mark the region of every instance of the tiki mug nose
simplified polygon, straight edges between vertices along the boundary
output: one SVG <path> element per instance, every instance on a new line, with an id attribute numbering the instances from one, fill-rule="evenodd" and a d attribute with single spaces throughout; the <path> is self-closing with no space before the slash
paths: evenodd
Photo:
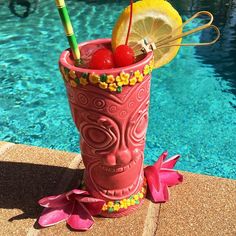
<path id="1" fill-rule="evenodd" d="M 116 163 L 119 165 L 127 165 L 129 162 L 130 164 L 130 162 L 132 158 L 130 151 L 128 148 L 124 148 L 126 149 L 117 150 L 119 151 L 116 154 Z"/>
<path id="2" fill-rule="evenodd" d="M 112 153 L 106 156 L 103 160 L 103 164 L 107 165 L 108 166 L 112 166 L 110 167 L 117 165 L 126 165 L 131 161 L 132 157 L 131 152 L 130 153 L 129 149 L 125 148 L 126 149 L 119 150 L 115 153 Z"/>

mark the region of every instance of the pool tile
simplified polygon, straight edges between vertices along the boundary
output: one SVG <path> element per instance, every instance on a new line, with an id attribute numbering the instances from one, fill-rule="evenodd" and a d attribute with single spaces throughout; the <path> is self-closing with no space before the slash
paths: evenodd
<path id="1" fill-rule="evenodd" d="M 8 142 L 0 141 L 0 160 L 3 160 L 4 156 L 4 155 L 11 147 L 15 145 L 16 144 Z"/>
<path id="2" fill-rule="evenodd" d="M 235 231 L 235 223 L 236 216 L 235 209 L 236 181 L 195 174 L 184 172 L 184 183 L 171 189 L 171 197 L 170 201 L 164 204 L 154 204 L 146 200 L 139 210 L 128 216 L 114 219 L 104 218 L 95 218 L 96 223 L 92 230 L 82 233 L 86 236 L 94 236 L 127 235 L 131 236 L 170 235 L 232 235 Z M 1 190 L 0 199 L 0 235 L 21 235 L 34 236 L 38 235 L 42 236 L 53 235 L 77 235 L 78 232 L 69 231 L 64 222 L 55 226 L 39 230 L 36 221 L 43 209 L 37 205 L 37 201 L 42 197 L 48 195 L 54 195 L 76 187 L 83 174 L 83 166 L 80 156 L 75 153 L 68 153 L 54 150 L 22 145 L 14 145 L 5 152 L 4 157 L 4 161 L 0 161 L 0 172 L 1 176 L 0 181 Z"/>
<path id="3" fill-rule="evenodd" d="M 160 216 L 160 221 L 158 225 L 158 229 L 156 235 L 182 235 L 180 236 L 187 235 L 209 235 L 220 236 L 224 235 L 231 236 L 236 235 L 236 181 L 234 180 L 219 178 L 215 177 L 184 172 L 184 183 L 171 189 L 171 201 L 161 205 Z"/>
<path id="4" fill-rule="evenodd" d="M 119 235 L 128 236 L 126 235 L 133 236 L 142 236 L 140 235 L 147 236 L 154 235 L 155 226 L 154 215 L 150 213 L 150 209 L 153 209 L 156 214 L 158 211 L 159 205 L 154 205 L 148 201 L 144 201 L 146 202 L 139 208 L 139 210 L 128 216 L 119 218 L 95 218 L 95 223 L 92 229 L 83 233 L 84 236 L 121 236 Z M 61 223 L 50 228 L 46 228 L 40 231 L 39 236 L 57 235 L 75 235 L 79 234 L 68 230 L 65 223 Z M 149 222 L 149 227 L 145 228 L 145 224 L 147 221 Z M 150 224 L 152 224 L 152 228 L 151 226 Z"/>
<path id="5" fill-rule="evenodd" d="M 75 188 L 82 177 L 83 172 L 76 169 L 80 165 L 81 159 L 80 155 L 73 153 L 69 153 L 23 145 L 14 145 L 4 153 L 3 157 L 0 162 L 0 184 L 1 188 L 0 201 L 0 235 L 27 235 L 29 230 L 35 223 L 35 219 L 41 214 L 42 208 L 36 203 L 39 199 L 47 195 L 58 194 L 68 190 L 72 187 Z"/>
<path id="6" fill-rule="evenodd" d="M 47 165 L 54 166 L 60 166 L 67 167 L 73 160 L 77 158 L 79 163 L 81 161 L 81 157 L 79 154 L 75 153 L 71 153 L 50 149 L 42 148 L 34 146 L 30 146 L 18 144 L 13 146 L 12 146 L 10 150 L 6 153 L 4 155 L 4 161 L 19 162 Z"/>

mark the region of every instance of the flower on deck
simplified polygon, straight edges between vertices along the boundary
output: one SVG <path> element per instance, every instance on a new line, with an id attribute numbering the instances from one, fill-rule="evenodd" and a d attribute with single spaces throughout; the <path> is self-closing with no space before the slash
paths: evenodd
<path id="1" fill-rule="evenodd" d="M 76 230 L 87 230 L 93 226 L 94 220 L 92 216 L 97 215 L 100 213 L 103 206 L 105 202 L 102 200 L 90 197 L 88 192 L 83 190 L 76 189 L 56 196 L 51 196 L 43 198 L 39 200 L 39 204 L 45 208 L 42 213 L 38 221 L 39 224 L 43 227 L 51 226 L 63 221 L 67 222 L 69 226 Z"/>
<path id="2" fill-rule="evenodd" d="M 172 157 L 167 160 L 165 160 L 168 154 L 169 153 L 165 152 L 161 154 L 161 155 L 153 166 L 149 166 L 144 169 L 145 176 L 147 180 L 148 188 L 149 195 L 154 202 L 165 202 L 170 199 L 169 198 L 169 192 L 168 187 L 170 187 L 178 184 L 182 182 L 183 180 L 183 176 L 175 170 L 173 170 L 173 168 L 180 157 L 179 155 L 176 155 Z"/>
<path id="3" fill-rule="evenodd" d="M 93 84 L 97 84 L 98 83 L 100 79 L 99 75 L 98 75 L 94 73 L 93 73 L 89 75 L 89 81 Z"/>

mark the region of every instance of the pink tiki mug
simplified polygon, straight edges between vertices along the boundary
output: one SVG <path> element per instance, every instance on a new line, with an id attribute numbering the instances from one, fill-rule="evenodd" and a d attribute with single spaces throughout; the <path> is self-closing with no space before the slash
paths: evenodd
<path id="1" fill-rule="evenodd" d="M 81 152 L 85 168 L 84 178 L 85 186 L 88 191 L 93 197 L 103 199 L 106 203 L 102 210 L 101 215 L 107 217 L 119 217 L 128 214 L 142 204 L 146 191 L 143 167 L 145 140 L 148 123 L 148 112 L 150 93 L 150 86 L 151 72 L 153 65 L 153 54 L 149 53 L 137 63 L 127 67 L 104 70 L 95 70 L 84 68 L 80 68 L 73 66 L 70 50 L 66 50 L 61 53 L 59 65 L 62 75 L 64 79 L 71 111 L 74 122 L 80 134 L 80 144 Z M 100 39 L 92 41 L 86 42 L 79 45 L 83 60 L 86 62 L 94 51 L 98 48 L 103 47 L 110 47 L 111 39 Z"/>

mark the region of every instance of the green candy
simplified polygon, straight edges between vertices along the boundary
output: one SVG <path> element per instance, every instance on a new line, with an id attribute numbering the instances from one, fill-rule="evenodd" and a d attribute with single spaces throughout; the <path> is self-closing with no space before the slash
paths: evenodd
<path id="1" fill-rule="evenodd" d="M 78 78 L 75 78 L 75 81 L 79 86 L 80 82 Z"/>
<path id="2" fill-rule="evenodd" d="M 108 211 L 108 212 L 112 213 L 110 212 L 114 212 L 114 209 L 113 208 L 109 208 Z"/>
<path id="3" fill-rule="evenodd" d="M 87 79 L 88 77 L 88 73 L 82 73 L 82 77 Z"/>
<path id="4" fill-rule="evenodd" d="M 107 80 L 107 75 L 106 74 L 102 74 L 100 77 L 100 81 L 102 82 L 106 82 Z"/>
<path id="5" fill-rule="evenodd" d="M 120 93 L 122 92 L 122 86 L 118 86 L 117 88 L 117 92 Z"/>

